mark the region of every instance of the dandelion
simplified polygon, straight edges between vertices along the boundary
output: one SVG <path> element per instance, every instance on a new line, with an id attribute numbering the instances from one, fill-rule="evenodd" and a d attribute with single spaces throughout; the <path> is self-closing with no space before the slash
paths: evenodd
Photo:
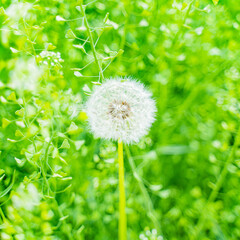
<path id="1" fill-rule="evenodd" d="M 151 97 L 151 93 L 145 89 L 141 83 L 129 78 L 122 79 L 122 77 L 108 80 L 100 86 L 97 86 L 87 102 L 86 107 L 87 114 L 89 118 L 89 123 L 94 136 L 107 139 L 118 140 L 118 151 L 119 173 L 119 240 L 127 240 L 127 221 L 125 209 L 126 204 L 124 184 L 124 172 L 123 149 L 123 142 L 128 144 L 138 142 L 140 138 L 146 134 L 154 121 L 156 109 L 154 100 Z"/>
<path id="2" fill-rule="evenodd" d="M 92 131 L 96 137 L 115 140 L 119 139 L 128 144 L 138 142 L 140 138 L 146 134 L 154 121 L 154 118 L 156 110 L 154 99 L 151 99 L 151 93 L 145 89 L 142 84 L 129 78 L 124 79 L 118 78 L 108 80 L 100 86 L 97 87 L 89 99 L 86 108 L 90 126 Z"/>

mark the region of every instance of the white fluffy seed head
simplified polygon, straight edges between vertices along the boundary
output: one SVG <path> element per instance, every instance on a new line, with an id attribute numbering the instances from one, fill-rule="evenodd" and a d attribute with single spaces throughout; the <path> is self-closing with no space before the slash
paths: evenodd
<path id="1" fill-rule="evenodd" d="M 119 139 L 126 143 L 131 143 L 138 142 L 140 138 L 146 134 L 154 121 L 156 109 L 154 100 L 151 97 L 151 93 L 144 88 L 144 85 L 130 78 L 115 78 L 107 80 L 101 85 L 96 87 L 86 104 L 86 110 L 91 130 L 96 137 L 115 140 Z"/>

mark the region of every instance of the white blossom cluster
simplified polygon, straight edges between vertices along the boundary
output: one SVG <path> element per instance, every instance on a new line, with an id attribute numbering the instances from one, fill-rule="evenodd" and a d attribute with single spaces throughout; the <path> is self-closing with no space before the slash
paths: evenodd
<path id="1" fill-rule="evenodd" d="M 142 84 L 130 78 L 115 78 L 107 80 L 101 85 L 96 87 L 86 104 L 86 110 L 89 120 L 90 128 L 96 137 L 115 140 L 119 139 L 126 143 L 131 143 L 138 142 L 140 138 L 148 133 L 148 131 L 155 119 L 155 113 L 156 111 L 155 102 L 151 97 L 152 93 L 148 92 Z"/>
<path id="2" fill-rule="evenodd" d="M 140 240 L 163 240 L 163 238 L 160 234 L 159 236 L 156 229 L 152 229 L 152 231 L 148 230 L 143 233 L 140 234 L 139 237 Z"/>
<path id="3" fill-rule="evenodd" d="M 62 65 L 60 63 L 64 61 L 61 57 L 61 56 L 60 52 L 54 53 L 56 52 L 50 51 L 42 51 L 39 55 L 42 63 L 46 65 L 54 66 L 56 65 L 60 65 L 58 64 Z"/>

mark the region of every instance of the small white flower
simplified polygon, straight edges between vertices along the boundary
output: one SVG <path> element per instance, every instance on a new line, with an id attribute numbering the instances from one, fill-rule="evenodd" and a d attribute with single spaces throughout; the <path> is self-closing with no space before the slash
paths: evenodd
<path id="1" fill-rule="evenodd" d="M 89 119 L 89 123 L 92 131 L 96 137 L 115 140 L 121 139 L 123 142 L 127 143 L 138 142 L 140 138 L 146 134 L 154 121 L 156 109 L 154 100 L 151 97 L 151 93 L 145 89 L 142 84 L 129 78 L 121 79 L 120 77 L 115 79 L 109 79 L 101 85 L 96 87 L 86 104 L 86 111 Z"/>

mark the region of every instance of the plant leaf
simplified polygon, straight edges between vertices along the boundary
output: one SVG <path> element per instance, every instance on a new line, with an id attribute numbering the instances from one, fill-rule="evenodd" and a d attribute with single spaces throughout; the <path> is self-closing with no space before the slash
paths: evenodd
<path id="1" fill-rule="evenodd" d="M 78 140 L 80 141 L 75 141 L 74 145 L 75 144 L 76 151 L 77 149 L 78 151 L 85 142 L 84 140 Z"/>
<path id="2" fill-rule="evenodd" d="M 23 117 L 24 115 L 24 109 L 22 108 L 18 110 L 14 113 L 18 116 Z"/>
<path id="3" fill-rule="evenodd" d="M 78 126 L 73 122 L 71 122 L 71 124 L 68 129 L 68 133 L 72 134 L 76 132 L 78 130 Z"/>
<path id="4" fill-rule="evenodd" d="M 65 37 L 68 39 L 75 39 L 76 37 L 76 36 L 72 30 L 70 29 L 69 29 L 66 34 Z"/>
<path id="5" fill-rule="evenodd" d="M 3 118 L 2 121 L 2 128 L 6 128 L 11 122 L 11 121 L 5 118 Z"/>
<path id="6" fill-rule="evenodd" d="M 65 139 L 62 144 L 60 148 L 65 149 L 69 149 L 70 147 L 70 145 L 67 139 Z"/>
<path id="7" fill-rule="evenodd" d="M 0 199 L 6 195 L 12 188 L 14 184 L 15 180 L 15 170 L 14 170 L 11 184 L 3 191 L 0 193 Z"/>
<path id="8" fill-rule="evenodd" d="M 7 99 L 12 101 L 16 101 L 16 96 L 15 92 L 12 92 L 7 98 Z"/>

